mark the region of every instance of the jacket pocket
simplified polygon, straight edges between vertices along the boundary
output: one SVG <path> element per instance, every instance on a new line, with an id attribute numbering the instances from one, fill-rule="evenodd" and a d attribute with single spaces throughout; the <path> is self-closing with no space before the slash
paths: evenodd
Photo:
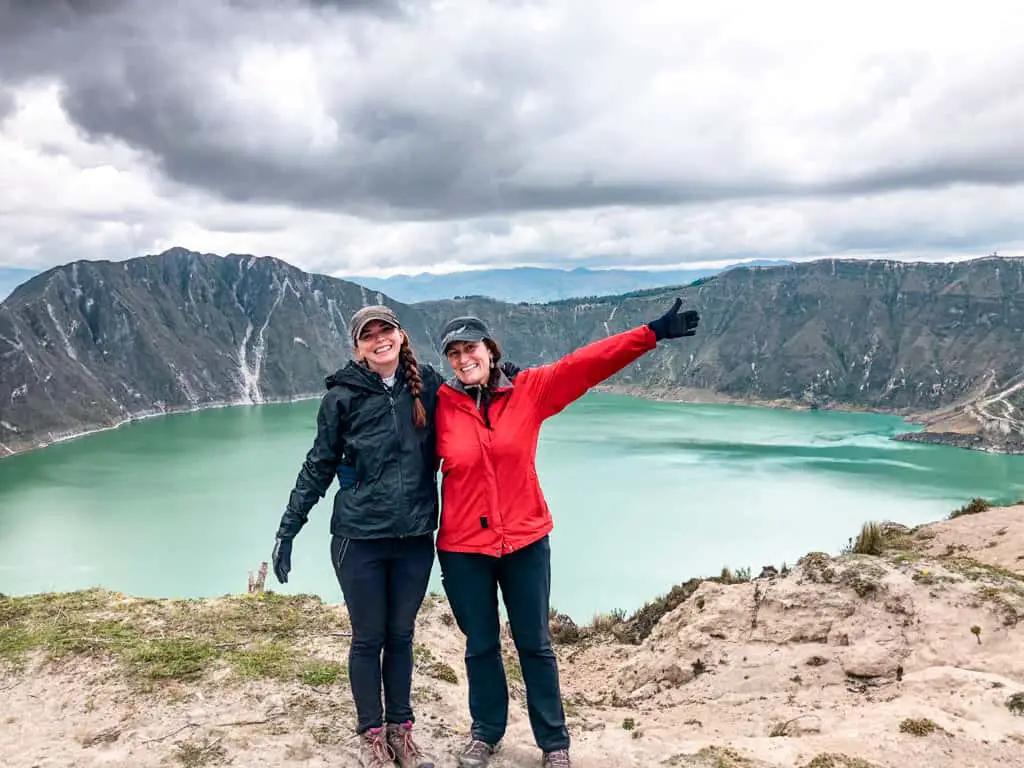
<path id="1" fill-rule="evenodd" d="M 347 538 L 342 538 L 338 550 L 337 558 L 334 564 L 336 571 L 340 573 L 342 565 L 348 550 L 351 539 Z"/>

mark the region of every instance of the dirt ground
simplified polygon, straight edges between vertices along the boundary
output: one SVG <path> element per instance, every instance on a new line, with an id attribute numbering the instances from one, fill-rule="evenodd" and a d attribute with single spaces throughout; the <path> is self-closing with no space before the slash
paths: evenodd
<path id="1" fill-rule="evenodd" d="M 584 768 L 664 765 L 715 768 L 868 768 L 872 766 L 954 768 L 1024 765 L 1024 505 L 987 510 L 911 530 L 885 525 L 875 554 L 808 555 L 788 574 L 736 583 L 709 580 L 693 585 L 685 599 L 659 619 L 637 645 L 626 640 L 633 625 L 608 618 L 557 648 L 575 765 Z M 313 768 L 357 765 L 347 676 L 348 624 L 343 607 L 269 593 L 200 601 L 150 600 L 92 591 L 0 599 L 0 765 L 12 768 L 87 766 L 271 766 Z M 414 696 L 420 740 L 444 767 L 450 767 L 469 726 L 462 639 L 442 598 L 430 596 L 421 613 L 416 638 Z M 506 664 L 513 693 L 510 727 L 495 768 L 540 765 L 526 716 L 525 693 L 510 641 Z"/>

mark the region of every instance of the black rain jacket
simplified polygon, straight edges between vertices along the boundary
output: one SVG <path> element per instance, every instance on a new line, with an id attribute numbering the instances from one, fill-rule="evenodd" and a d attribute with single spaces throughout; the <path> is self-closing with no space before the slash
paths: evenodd
<path id="1" fill-rule="evenodd" d="M 421 398 L 427 414 L 427 426 L 417 429 L 413 422 L 413 399 L 405 383 L 401 365 L 390 392 L 378 374 L 352 361 L 324 380 L 328 390 L 321 401 L 317 418 L 317 435 L 299 473 L 276 535 L 292 539 L 307 522 L 309 511 L 323 497 L 337 475 L 340 487 L 335 496 L 330 528 L 332 535 L 355 539 L 419 536 L 437 529 L 439 510 L 434 413 L 442 377 L 431 365 L 419 364 L 423 387 Z"/>

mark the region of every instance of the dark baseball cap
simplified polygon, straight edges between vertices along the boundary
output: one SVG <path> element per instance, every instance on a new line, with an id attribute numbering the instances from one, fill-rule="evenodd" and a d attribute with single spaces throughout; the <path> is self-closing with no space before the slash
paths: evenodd
<path id="1" fill-rule="evenodd" d="M 447 323 L 442 331 L 440 346 L 442 353 L 446 352 L 448 345 L 454 342 L 479 342 L 492 337 L 483 321 L 473 316 L 464 316 L 454 318 Z"/>
<path id="2" fill-rule="evenodd" d="M 350 321 L 350 330 L 354 346 L 367 323 L 374 321 L 380 321 L 391 325 L 397 328 L 402 328 L 397 316 L 389 307 L 381 305 L 373 305 L 362 308 L 353 314 Z"/>

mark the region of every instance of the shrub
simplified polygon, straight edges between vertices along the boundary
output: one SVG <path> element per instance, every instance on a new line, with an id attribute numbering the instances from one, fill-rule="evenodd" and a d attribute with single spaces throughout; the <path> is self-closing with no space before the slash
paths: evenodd
<path id="1" fill-rule="evenodd" d="M 899 730 L 902 732 L 917 736 L 925 736 L 934 732 L 938 727 L 932 720 L 925 718 L 915 719 L 911 718 L 907 718 L 900 723 Z"/>
<path id="2" fill-rule="evenodd" d="M 1012 695 L 1007 699 L 1006 706 L 1014 715 L 1024 716 L 1024 693 L 1017 693 Z"/>
<path id="3" fill-rule="evenodd" d="M 986 511 L 993 506 L 990 502 L 980 497 L 975 497 L 969 502 L 953 512 L 949 515 L 949 519 L 954 519 L 961 516 L 976 514 Z"/>
<path id="4" fill-rule="evenodd" d="M 866 522 L 862 527 L 855 541 L 851 539 L 848 545 L 843 550 L 843 554 L 881 555 L 884 550 L 886 539 L 884 531 L 881 525 L 875 522 Z"/>

